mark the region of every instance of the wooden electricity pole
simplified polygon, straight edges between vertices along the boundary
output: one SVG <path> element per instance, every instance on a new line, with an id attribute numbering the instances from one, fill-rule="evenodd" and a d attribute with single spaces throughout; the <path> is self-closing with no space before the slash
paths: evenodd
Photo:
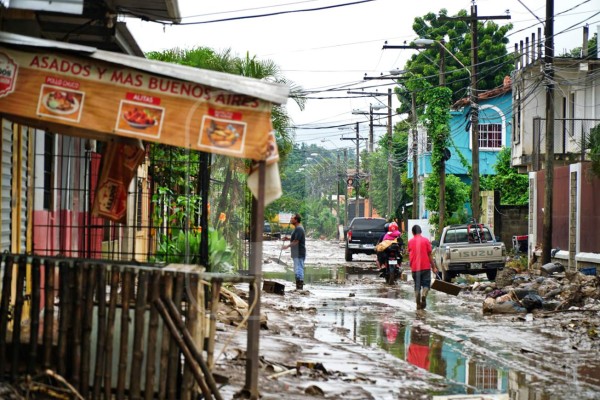
<path id="1" fill-rule="evenodd" d="M 477 26 L 479 19 L 484 21 L 501 19 L 510 19 L 510 16 L 477 16 L 477 5 L 471 5 L 471 15 L 464 17 L 451 17 L 441 16 L 439 21 L 450 20 L 461 20 L 470 22 L 472 39 L 471 48 L 471 83 L 470 92 L 471 114 L 471 130 L 472 136 L 471 140 L 472 154 L 472 183 L 471 187 L 472 193 L 471 199 L 472 215 L 475 220 L 479 221 L 481 213 L 480 198 L 479 145 L 479 110 L 477 86 L 478 48 L 478 31 Z"/>
<path id="2" fill-rule="evenodd" d="M 545 55 L 544 59 L 545 63 L 544 68 L 546 87 L 546 128 L 545 133 L 546 137 L 545 150 L 545 188 L 543 218 L 542 253 L 542 265 L 551 262 L 552 239 L 553 223 L 552 219 L 553 209 L 554 156 L 554 96 L 553 71 L 554 43 L 553 39 L 554 33 L 554 0 L 546 0 L 546 7 L 545 36 Z"/>

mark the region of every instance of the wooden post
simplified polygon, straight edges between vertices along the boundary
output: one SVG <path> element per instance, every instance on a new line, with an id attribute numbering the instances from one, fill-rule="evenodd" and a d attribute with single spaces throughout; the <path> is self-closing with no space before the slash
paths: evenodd
<path id="1" fill-rule="evenodd" d="M 51 366 L 53 344 L 54 318 L 55 284 L 54 280 L 55 276 L 55 263 L 47 260 L 46 259 L 44 267 L 44 277 L 45 281 L 44 298 L 44 326 L 43 337 L 44 335 L 43 344 L 44 348 L 43 365 L 43 369 L 49 369 Z"/>
<path id="2" fill-rule="evenodd" d="M 194 332 L 197 330 L 198 314 L 197 308 L 198 304 L 195 303 L 197 296 L 199 279 L 197 274 L 186 274 L 184 277 L 184 284 L 187 295 L 187 301 L 185 325 L 184 330 L 186 327 L 188 332 Z M 193 373 L 187 362 L 184 365 L 183 377 L 181 387 L 182 392 L 180 398 L 183 400 L 193 400 L 196 396 L 194 395 L 197 389 Z M 204 303 L 199 306 L 204 309 Z"/>
<path id="3" fill-rule="evenodd" d="M 106 324 L 107 328 L 106 337 L 104 356 L 105 356 L 104 367 L 104 395 L 105 399 L 112 399 L 112 358 L 114 330 L 116 307 L 118 292 L 118 287 L 120 276 L 120 272 L 114 265 L 112 268 L 108 315 Z"/>
<path id="4" fill-rule="evenodd" d="M 178 377 L 181 365 L 180 356 L 180 351 L 177 346 L 176 339 L 172 338 L 171 346 L 169 350 L 169 357 L 167 381 L 167 396 L 169 400 L 179 400 L 178 389 L 180 389 L 178 383 Z M 180 273 L 176 273 L 174 277 L 172 298 L 179 311 L 181 308 L 181 303 L 183 292 L 183 275 Z"/>
<path id="5" fill-rule="evenodd" d="M 29 375 L 35 373 L 35 368 L 37 364 L 38 348 L 38 332 L 39 328 L 40 300 L 41 281 L 40 276 L 40 266 L 41 260 L 36 256 L 32 261 L 32 271 L 31 275 L 32 289 L 31 291 L 32 295 L 31 315 L 30 317 L 31 321 L 30 336 L 30 350 L 27 370 Z"/>
<path id="6" fill-rule="evenodd" d="M 89 398 L 90 384 L 90 372 L 92 325 L 92 322 L 94 310 L 94 295 L 96 288 L 95 269 L 90 265 L 85 263 L 83 270 L 85 286 L 84 295 L 84 312 L 82 320 L 82 326 L 81 371 L 81 378 L 80 393 L 85 398 Z"/>
<path id="7" fill-rule="evenodd" d="M 121 299 L 121 331 L 119 347 L 118 375 L 117 379 L 116 398 L 120 400 L 125 398 L 125 388 L 128 359 L 129 318 L 129 305 L 131 285 L 131 278 L 132 272 L 128 269 L 124 269 L 122 274 Z"/>
<path id="8" fill-rule="evenodd" d="M 166 396 L 168 375 L 169 351 L 172 339 L 170 337 L 170 332 L 167 326 L 163 325 L 161 349 L 159 368 L 160 373 L 159 384 L 159 392 L 158 399 L 163 400 L 167 397 Z M 161 297 L 166 298 L 171 298 L 173 291 L 173 275 L 171 272 L 167 272 L 162 276 L 163 285 Z"/>
<path id="9" fill-rule="evenodd" d="M 155 369 L 155 361 L 157 349 L 157 339 L 159 326 L 158 313 L 155 307 L 151 307 L 150 309 L 149 328 L 147 346 L 146 369 L 145 396 L 145 400 L 153 400 L 155 388 L 154 387 L 156 370 Z M 151 289 L 149 292 L 149 301 L 151 304 L 159 297 L 160 291 L 160 279 L 161 275 L 159 271 L 155 271 L 152 275 Z"/>
<path id="10" fill-rule="evenodd" d="M 141 388 L 142 362 L 144 357 L 143 342 L 142 340 L 145 332 L 145 319 L 144 317 L 147 306 L 148 272 L 141 270 L 138 274 L 138 283 L 135 309 L 134 332 L 130 381 L 129 393 L 132 400 L 137 400 L 141 399 Z"/>
<path id="11" fill-rule="evenodd" d="M 94 376 L 93 391 L 92 400 L 99 400 L 101 391 L 105 361 L 104 352 L 106 344 L 106 334 L 107 330 L 106 315 L 106 274 L 109 272 L 101 265 L 96 265 L 97 285 L 96 289 L 97 291 L 98 314 L 97 323 L 97 335 L 96 356 Z"/>
<path id="12" fill-rule="evenodd" d="M 74 311 L 71 315 L 73 328 L 71 331 L 73 340 L 73 345 L 68 352 L 72 355 L 72 372 L 70 382 L 79 392 L 80 388 L 80 379 L 81 357 L 81 339 L 82 329 L 83 307 L 82 301 L 84 284 L 83 279 L 83 274 L 82 265 L 79 263 L 75 263 L 73 269 L 72 268 L 74 287 L 72 293 L 74 293 L 74 299 L 73 303 L 74 307 Z"/>
<path id="13" fill-rule="evenodd" d="M 13 262 L 14 260 L 12 256 L 8 255 L 5 260 L 4 273 L 2 291 L 2 295 L 0 303 L 0 376 L 3 376 L 6 368 L 6 339 L 8 328 L 8 312 L 9 308 L 12 282 L 13 268 Z"/>
<path id="14" fill-rule="evenodd" d="M 193 339 L 182 320 L 181 315 L 178 311 L 174 303 L 169 299 L 165 299 L 164 303 L 163 303 L 171 319 L 180 331 L 185 344 L 188 348 L 192 357 L 192 360 L 196 362 L 200 368 L 204 376 L 204 378 L 210 389 L 217 400 L 223 400 L 219 393 L 216 383 L 207 365 L 204 361 L 201 354 L 198 350 Z"/>
<path id="15" fill-rule="evenodd" d="M 194 376 L 200 387 L 205 399 L 211 399 L 212 397 L 211 393 L 197 365 L 192 361 L 194 360 L 188 348 L 181 337 L 174 323 L 170 317 L 161 299 L 155 299 L 154 304 L 161 315 L 170 334 L 176 344 L 183 353 L 185 358 L 189 360 L 190 368 Z"/>
<path id="16" fill-rule="evenodd" d="M 216 279 L 212 281 L 211 292 L 211 303 L 210 324 L 208 341 L 207 350 L 207 360 L 208 368 L 212 370 L 214 363 L 214 351 L 216 331 L 217 314 L 219 305 L 220 292 L 222 281 Z"/>
<path id="17" fill-rule="evenodd" d="M 252 198 L 253 207 L 252 210 L 253 226 L 251 238 L 252 238 L 250 258 L 250 274 L 255 278 L 249 289 L 249 304 L 254 304 L 253 308 L 247 311 L 251 313 L 248 323 L 247 348 L 247 355 L 245 385 L 243 390 L 248 393 L 251 400 L 256 400 L 259 398 L 258 385 L 259 361 L 260 317 L 260 290 L 259 286 L 262 280 L 262 273 L 263 241 L 265 188 L 266 174 L 266 161 L 260 161 L 258 168 L 258 198 Z"/>
<path id="18" fill-rule="evenodd" d="M 18 262 L 16 289 L 15 304 L 13 318 L 12 348 L 11 377 L 14 381 L 17 378 L 19 369 L 19 360 L 21 332 L 21 328 L 22 314 L 24 302 L 23 290 L 26 277 L 26 263 L 27 261 L 25 257 L 21 257 Z"/>
<path id="19" fill-rule="evenodd" d="M 69 286 L 69 276 L 71 272 L 70 266 L 65 262 L 59 262 L 59 299 L 60 303 L 59 308 L 59 319 L 58 342 L 58 374 L 64 377 L 66 376 L 67 366 L 66 362 L 67 358 L 67 349 L 68 345 L 67 340 L 70 327 L 71 309 L 71 292 Z"/>

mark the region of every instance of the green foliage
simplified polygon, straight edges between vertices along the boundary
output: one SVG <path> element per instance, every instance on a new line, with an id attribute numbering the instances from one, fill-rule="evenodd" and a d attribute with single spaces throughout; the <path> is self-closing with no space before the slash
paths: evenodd
<path id="1" fill-rule="evenodd" d="M 459 214 L 454 218 L 460 218 L 464 212 L 463 208 L 470 195 L 470 189 L 468 185 L 463 182 L 455 175 L 449 174 L 446 177 L 446 197 L 445 220 L 450 222 L 450 218 L 455 213 Z M 424 187 L 425 203 L 426 210 L 439 210 L 439 175 L 433 173 L 425 179 Z M 430 219 L 431 224 L 438 225 L 439 217 L 435 212 Z"/>
<path id="2" fill-rule="evenodd" d="M 448 17 L 447 9 L 441 9 L 438 15 L 430 12 L 422 17 L 416 17 L 413 24 L 413 30 L 418 37 L 441 41 L 446 39 L 445 47 L 449 52 L 443 51 L 445 62 L 446 84 L 453 92 L 453 102 L 466 96 L 470 81 L 469 74 L 448 52 L 454 54 L 463 65 L 470 69 L 471 61 L 471 34 L 467 21 L 442 19 L 439 17 Z M 512 24 L 500 26 L 491 21 L 478 22 L 478 90 L 487 90 L 500 86 L 505 76 L 509 75 L 513 67 L 510 56 L 507 52 L 508 39 L 506 35 L 512 28 Z M 425 48 L 411 57 L 404 68 L 416 75 L 424 77 L 433 86 L 437 86 L 439 81 L 439 73 L 440 47 L 433 45 Z M 467 16 L 467 10 L 462 10 L 455 16 L 462 17 Z"/>
<path id="3" fill-rule="evenodd" d="M 248 53 L 243 57 L 233 55 L 230 48 L 218 53 L 207 47 L 197 47 L 192 49 L 184 49 L 176 48 L 159 52 L 152 52 L 146 53 L 146 58 L 162 61 L 176 63 L 193 67 L 217 71 L 259 79 L 271 82 L 287 84 L 290 88 L 290 98 L 296 102 L 300 109 L 304 108 L 306 99 L 302 93 L 302 88 L 283 77 L 278 66 L 272 60 L 258 60 L 255 56 L 251 57 Z M 272 122 L 279 149 L 279 153 L 283 160 L 288 153 L 293 143 L 293 130 L 288 129 L 292 126 L 292 122 L 284 106 L 273 106 L 272 113 Z"/>
<path id="4" fill-rule="evenodd" d="M 595 32 L 593 36 L 588 42 L 588 59 L 598 59 L 597 44 L 598 36 Z M 558 58 L 582 58 L 582 47 L 577 47 L 567 52 L 563 55 L 557 55 Z"/>
<path id="5" fill-rule="evenodd" d="M 500 203 L 503 205 L 524 205 L 529 203 L 529 183 L 527 175 L 519 174 L 515 168 L 511 167 L 511 149 L 505 147 L 497 154 L 497 161 L 494 167 L 496 175 L 481 177 L 481 184 L 480 186 L 482 190 L 492 190 L 500 192 Z"/>
<path id="6" fill-rule="evenodd" d="M 600 123 L 590 130 L 587 146 L 590 150 L 590 156 L 592 164 L 591 167 L 593 174 L 600 177 Z"/>
<path id="7" fill-rule="evenodd" d="M 198 196 L 190 196 L 176 195 L 168 188 L 160 187 L 152 199 L 154 205 L 153 226 L 157 227 L 157 251 L 151 261 L 158 262 L 200 264 L 199 253 L 201 239 L 201 232 L 194 220 L 193 216 L 197 215 L 199 200 Z M 233 253 L 221 231 L 220 221 L 215 228 L 210 227 L 208 235 L 209 255 L 209 260 L 211 271 L 219 271 L 224 272 L 230 270 L 233 257 Z"/>
<path id="8" fill-rule="evenodd" d="M 245 184 L 247 165 L 243 165 L 246 161 L 223 156 L 211 155 L 210 173 L 211 185 L 208 201 L 213 207 L 212 225 L 219 224 L 214 220 L 223 212 L 227 213 L 228 223 L 224 224 L 214 234 L 209 231 L 211 262 L 221 265 L 231 257 L 224 249 L 220 240 L 226 238 L 236 253 L 235 261 L 241 268 L 244 261 L 244 243 L 240 239 L 240 232 L 244 232 L 249 223 L 251 195 Z M 232 54 L 230 48 L 220 53 L 204 46 L 190 49 L 182 49 L 176 48 L 160 52 L 148 52 L 146 58 L 185 65 L 191 67 L 244 76 L 271 82 L 287 84 L 290 88 L 290 98 L 294 100 L 300 109 L 303 109 L 306 101 L 301 88 L 285 78 L 275 63 L 269 60 L 260 60 L 248 54 L 242 57 Z M 168 187 L 175 193 L 192 198 L 198 194 L 199 152 L 153 144 L 150 150 L 151 166 L 150 174 L 155 187 Z M 291 150 L 293 145 L 293 135 L 292 122 L 284 106 L 273 106 L 271 111 L 272 123 L 282 161 Z M 181 231 L 161 232 L 160 243 L 163 256 L 174 250 L 180 252 L 188 246 L 197 246 L 195 234 L 191 224 L 182 226 Z M 164 216 L 165 220 L 175 221 L 184 216 Z M 170 212 L 178 212 L 174 209 L 166 208 Z M 188 210 L 192 216 L 196 212 Z M 195 204 L 197 200 L 188 203 Z"/>
<path id="9" fill-rule="evenodd" d="M 374 209 L 378 211 L 380 215 L 384 215 L 388 219 L 401 218 L 402 206 L 411 196 L 407 190 L 412 190 L 412 183 L 406 184 L 402 181 L 402 177 L 406 175 L 406 160 L 408 156 L 408 137 L 410 130 L 410 125 L 406 120 L 395 124 L 391 144 L 388 136 L 382 136 L 375 151 L 366 155 L 364 164 L 368 164 L 371 178 L 368 195 L 373 204 Z M 388 211 L 388 186 L 392 187 L 392 209 Z M 388 162 L 392 169 L 392 180 L 388 183 Z"/>
<path id="10" fill-rule="evenodd" d="M 425 110 L 424 116 L 425 125 L 433 146 L 431 158 L 431 162 L 438 176 L 441 174 L 441 164 L 444 151 L 448 146 L 448 142 L 450 131 L 449 125 L 450 117 L 450 102 L 452 93 L 448 87 L 437 87 L 426 91 L 423 95 L 425 99 L 427 106 Z"/>

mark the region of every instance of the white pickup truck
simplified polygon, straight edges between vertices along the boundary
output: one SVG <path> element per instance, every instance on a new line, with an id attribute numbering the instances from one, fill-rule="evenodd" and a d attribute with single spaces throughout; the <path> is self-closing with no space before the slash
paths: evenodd
<path id="1" fill-rule="evenodd" d="M 439 242 L 433 241 L 433 255 L 436 266 L 442 275 L 444 281 L 449 282 L 459 274 L 474 274 L 485 273 L 490 281 L 494 281 L 498 270 L 503 270 L 506 260 L 506 248 L 504 243 L 497 241 L 489 226 L 481 224 L 465 224 L 463 225 L 451 225 L 444 228 Z"/>

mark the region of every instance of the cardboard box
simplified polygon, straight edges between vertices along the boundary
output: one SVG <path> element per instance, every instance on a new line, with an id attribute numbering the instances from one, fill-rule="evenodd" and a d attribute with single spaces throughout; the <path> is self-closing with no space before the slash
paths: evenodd
<path id="1" fill-rule="evenodd" d="M 437 279 L 433 279 L 431 286 L 432 289 L 446 293 L 454 296 L 458 295 L 461 290 L 460 286 Z"/>

